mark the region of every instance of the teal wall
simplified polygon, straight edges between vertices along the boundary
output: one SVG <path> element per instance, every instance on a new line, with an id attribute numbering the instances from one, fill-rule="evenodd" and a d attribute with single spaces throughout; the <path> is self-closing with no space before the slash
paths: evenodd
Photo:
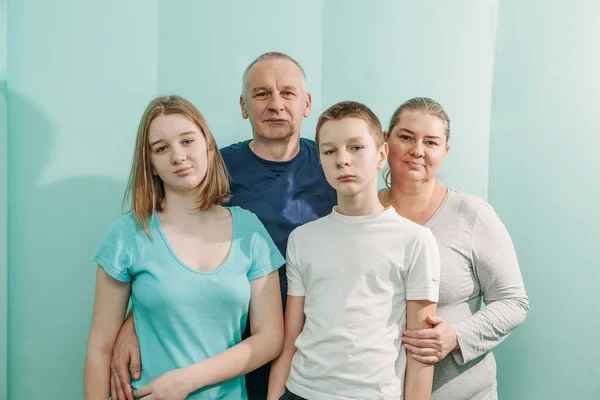
<path id="1" fill-rule="evenodd" d="M 7 392 L 7 384 L 6 380 L 7 372 L 7 304 L 8 297 L 7 288 L 7 183 L 7 105 L 5 93 L 6 91 L 6 70 L 7 32 L 6 25 L 7 17 L 6 0 L 0 0 L 0 400 L 6 400 Z"/>
<path id="2" fill-rule="evenodd" d="M 80 399 L 82 395 L 82 368 L 92 303 L 95 268 L 88 257 L 119 213 L 137 124 L 146 103 L 157 94 L 177 93 L 191 99 L 205 115 L 220 145 L 250 138 L 250 126 L 240 115 L 238 103 L 243 68 L 256 56 L 271 49 L 290 53 L 304 65 L 313 99 L 313 113 L 303 126 L 303 136 L 312 138 L 318 114 L 337 100 L 352 99 L 368 103 L 386 124 L 396 106 L 416 94 L 434 97 L 445 106 L 452 120 L 452 148 L 441 174 L 444 183 L 489 200 L 505 222 L 515 241 L 532 307 L 527 321 L 496 350 L 501 399 L 600 399 L 600 353 L 594 341 L 600 328 L 592 285 L 599 281 L 598 253 L 600 186 L 594 182 L 600 171 L 595 142 L 600 126 L 595 95 L 599 93 L 600 3 L 580 0 L 576 8 L 566 1 L 532 2 L 503 1 L 419 2 L 386 0 L 370 4 L 337 0 L 283 3 L 272 1 L 245 2 L 228 0 L 217 2 L 143 0 L 90 2 L 70 0 L 8 0 L 7 46 L 2 40 L 4 0 L 0 0 L 0 81 L 7 80 L 8 119 L 3 115 L 0 95 L 0 165 L 8 164 L 8 181 L 0 168 L 0 244 L 8 247 L 8 318 L 0 312 L 0 346 L 3 328 L 8 323 L 8 374 L 0 347 L 0 400 L 3 378 L 8 377 L 8 399 Z M 6 251 L 0 252 L 0 304 L 6 307 L 2 264 Z M 2 69 L 3 51 L 8 49 L 7 68 Z M 8 228 L 4 213 L 8 189 Z M 8 138 L 1 133 L 8 120 Z"/>
<path id="3" fill-rule="evenodd" d="M 9 171 L 8 192 L 9 218 L 8 263 L 9 267 L 8 328 L 8 399 L 82 399 L 83 362 L 93 298 L 95 266 L 89 260 L 91 253 L 119 212 L 138 120 L 147 103 L 157 92 L 157 68 L 158 8 L 156 2 L 107 0 L 97 2 L 8 0 L 8 127 Z"/>
<path id="4" fill-rule="evenodd" d="M 498 38 L 494 78 L 492 121 L 491 129 L 489 199 L 511 233 L 519 256 L 531 306 L 527 321 L 496 351 L 499 367 L 499 391 L 502 399 L 600 399 L 600 350 L 597 344 L 600 334 L 598 285 L 600 281 L 600 120 L 600 2 L 593 0 L 571 2 L 537 1 L 526 2 L 508 1 L 500 6 Z"/>

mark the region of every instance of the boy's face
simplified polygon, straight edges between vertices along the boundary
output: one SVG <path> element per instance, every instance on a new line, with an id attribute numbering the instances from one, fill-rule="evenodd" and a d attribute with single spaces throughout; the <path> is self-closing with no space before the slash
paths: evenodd
<path id="1" fill-rule="evenodd" d="M 367 123 L 361 119 L 355 118 L 345 118 L 338 121 L 327 121 L 321 128 L 319 135 L 320 140 L 319 147 L 319 156 L 327 181 L 338 193 L 348 196 L 352 196 L 367 190 L 376 190 L 378 173 L 384 166 L 387 155 L 387 143 L 377 146 L 369 130 Z"/>

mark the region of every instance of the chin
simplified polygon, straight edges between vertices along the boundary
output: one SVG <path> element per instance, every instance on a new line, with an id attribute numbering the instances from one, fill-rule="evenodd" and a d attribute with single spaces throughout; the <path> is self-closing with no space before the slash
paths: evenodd
<path id="1" fill-rule="evenodd" d="M 258 135 L 266 139 L 275 140 L 287 139 L 293 136 L 295 131 L 287 129 L 285 130 L 281 129 L 283 130 L 272 130 L 266 131 Z"/>

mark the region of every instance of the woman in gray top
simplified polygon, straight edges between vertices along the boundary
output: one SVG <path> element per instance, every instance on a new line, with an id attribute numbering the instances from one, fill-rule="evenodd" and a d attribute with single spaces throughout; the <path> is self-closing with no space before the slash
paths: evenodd
<path id="1" fill-rule="evenodd" d="M 380 193 L 380 199 L 385 206 L 392 205 L 399 214 L 431 229 L 439 246 L 442 265 L 438 309 L 439 316 L 427 318 L 433 329 L 405 331 L 403 341 L 411 356 L 422 362 L 435 364 L 432 399 L 462 400 L 467 399 L 480 400 L 497 399 L 495 359 L 491 351 L 517 326 L 524 321 L 529 306 L 513 244 L 504 226 L 489 204 L 478 198 L 444 186 L 436 177 L 449 149 L 449 119 L 440 104 L 428 98 L 413 98 L 401 105 L 393 114 L 387 135 L 389 146 L 388 162 L 390 170 L 385 178 L 389 188 Z"/>

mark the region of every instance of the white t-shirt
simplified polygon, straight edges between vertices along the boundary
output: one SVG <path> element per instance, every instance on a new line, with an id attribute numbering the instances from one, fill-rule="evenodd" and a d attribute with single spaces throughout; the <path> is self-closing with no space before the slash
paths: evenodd
<path id="1" fill-rule="evenodd" d="M 289 237 L 287 252 L 288 296 L 305 296 L 305 326 L 295 343 L 296 349 L 286 387 L 293 393 L 310 400 L 355 399 L 400 399 L 403 394 L 403 386 L 406 364 L 406 353 L 401 341 L 401 335 L 406 326 L 406 300 L 426 300 L 437 302 L 438 298 L 440 265 L 438 247 L 433 235 L 429 230 L 398 215 L 391 206 L 379 213 L 366 216 L 345 216 L 335 211 L 324 217 L 296 228 Z"/>

